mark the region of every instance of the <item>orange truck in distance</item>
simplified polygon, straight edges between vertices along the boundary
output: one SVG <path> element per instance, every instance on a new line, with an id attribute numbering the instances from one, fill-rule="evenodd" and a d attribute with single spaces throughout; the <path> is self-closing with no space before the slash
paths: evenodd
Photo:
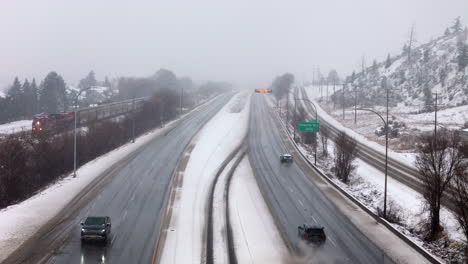
<path id="1" fill-rule="evenodd" d="M 272 90 L 270 89 L 255 89 L 255 92 L 258 93 L 272 93 Z"/>

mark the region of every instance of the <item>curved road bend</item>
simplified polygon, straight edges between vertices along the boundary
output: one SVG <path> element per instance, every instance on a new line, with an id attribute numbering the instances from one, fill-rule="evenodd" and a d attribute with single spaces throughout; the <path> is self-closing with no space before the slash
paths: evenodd
<path id="1" fill-rule="evenodd" d="M 203 106 L 180 123 L 171 131 L 167 135 L 159 137 L 153 141 L 140 153 L 116 174 L 111 182 L 105 186 L 97 196 L 92 198 L 70 221 L 68 228 L 59 230 L 52 230 L 38 245 L 37 249 L 26 256 L 20 263 L 36 263 L 40 262 L 53 263 L 151 263 L 156 242 L 159 235 L 159 228 L 164 216 L 165 208 L 163 208 L 170 181 L 178 160 L 185 147 L 206 122 L 224 106 L 232 96 L 232 95 L 223 95 L 210 104 Z M 80 241 L 80 230 L 79 221 L 89 215 L 109 215 L 112 220 L 112 231 L 107 244 L 97 243 L 87 243 L 82 245 Z M 65 232 L 69 233 L 65 243 L 58 248 L 47 248 L 48 239 L 54 239 L 54 232 Z"/>
<path id="2" fill-rule="evenodd" d="M 250 156 L 257 179 L 266 199 L 269 203 L 286 240 L 294 249 L 312 258 L 319 263 L 392 263 L 387 259 L 383 260 L 383 252 L 378 248 L 366 237 L 344 216 L 338 210 L 324 195 L 296 163 L 286 165 L 279 163 L 279 157 L 286 149 L 272 116 L 272 109 L 268 107 L 263 94 L 255 94 L 252 98 L 249 138 Z M 324 226 L 327 236 L 327 242 L 320 246 L 307 246 L 302 244 L 297 234 L 297 226 L 304 223 L 318 224 Z"/>

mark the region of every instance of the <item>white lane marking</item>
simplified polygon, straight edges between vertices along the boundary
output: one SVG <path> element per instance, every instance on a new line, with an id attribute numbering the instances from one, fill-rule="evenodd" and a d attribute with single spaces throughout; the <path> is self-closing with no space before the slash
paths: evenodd
<path id="1" fill-rule="evenodd" d="M 112 245 L 117 237 L 117 233 L 115 233 L 112 235 L 113 237 L 111 241 L 111 243 Z"/>
<path id="2" fill-rule="evenodd" d="M 125 219 L 127 215 L 128 211 L 127 208 L 124 212 L 123 217 L 123 219 Z"/>
<path id="3" fill-rule="evenodd" d="M 302 205 L 300 206 L 304 207 L 304 205 L 302 201 L 300 200 L 297 201 Z"/>
<path id="4" fill-rule="evenodd" d="M 135 193 L 134 193 L 131 198 L 131 200 L 132 202 L 135 198 Z"/>
<path id="5" fill-rule="evenodd" d="M 289 190 L 292 194 L 293 190 L 291 187 L 288 187 Z"/>
<path id="6" fill-rule="evenodd" d="M 335 247 L 337 247 L 336 243 L 335 243 L 331 237 L 328 237 L 328 238 Z"/>
<path id="7" fill-rule="evenodd" d="M 313 216 L 312 214 L 311 217 L 317 224 L 318 222 Z"/>

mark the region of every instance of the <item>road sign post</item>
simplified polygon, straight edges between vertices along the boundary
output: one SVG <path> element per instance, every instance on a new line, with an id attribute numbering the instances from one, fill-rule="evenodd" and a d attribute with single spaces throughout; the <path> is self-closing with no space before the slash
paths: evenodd
<path id="1" fill-rule="evenodd" d="M 313 120 L 310 122 L 299 122 L 298 126 L 298 130 L 301 132 L 319 132 L 320 130 L 320 122 L 317 120 Z"/>

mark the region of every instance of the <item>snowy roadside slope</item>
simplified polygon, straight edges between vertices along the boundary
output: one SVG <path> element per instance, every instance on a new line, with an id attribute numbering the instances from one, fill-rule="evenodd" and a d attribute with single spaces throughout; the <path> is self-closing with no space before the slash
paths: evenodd
<path id="1" fill-rule="evenodd" d="M 21 121 L 16 121 L 8 123 L 2 124 L 0 126 L 0 134 L 9 134 L 23 131 L 27 131 L 32 129 L 32 120 L 19 120 Z"/>
<path id="2" fill-rule="evenodd" d="M 318 89 L 310 89 L 310 87 L 305 89 L 306 92 L 309 99 L 314 102 L 314 103 L 317 108 L 319 119 L 325 119 L 329 123 L 340 130 L 345 132 L 356 140 L 363 144 L 368 146 L 382 153 L 385 153 L 385 147 L 375 142 L 369 140 L 364 136 L 354 131 L 353 129 L 346 127 L 336 120 L 325 111 L 320 106 L 315 99 L 319 96 Z M 411 167 L 414 166 L 413 162 L 414 158 L 407 155 L 403 155 L 400 153 L 394 152 L 389 150 L 388 155 L 392 158 Z"/>
<path id="3" fill-rule="evenodd" d="M 240 93 L 233 97 L 229 103 L 198 133 L 196 140 L 196 144 L 191 154 L 184 173 L 182 186 L 176 189 L 176 199 L 171 206 L 172 213 L 161 257 L 161 263 L 197 263 L 202 262 L 204 242 L 203 241 L 207 204 L 211 185 L 218 167 L 243 140 L 247 132 L 250 94 Z"/>
<path id="4" fill-rule="evenodd" d="M 271 214 L 264 200 L 253 174 L 252 168 L 248 158 L 244 157 L 233 175 L 230 193 L 231 197 L 230 202 L 231 226 L 235 235 L 234 242 L 236 249 L 236 254 L 238 263 L 283 263 L 288 255 L 287 250 L 280 236 Z"/>
<path id="5" fill-rule="evenodd" d="M 18 204 L 7 207 L 0 211 L 0 263 L 25 241 L 36 233 L 40 228 L 51 220 L 56 215 L 83 189 L 105 171 L 120 161 L 125 159 L 127 156 L 143 147 L 160 135 L 164 134 L 169 131 L 176 125 L 178 120 L 175 120 L 168 123 L 164 128 L 156 129 L 140 137 L 133 143 L 126 144 L 80 167 L 77 171 L 77 177 L 73 178 L 71 174 L 32 197 Z M 181 119 L 190 113 L 190 112 L 182 116 Z M 197 108 L 191 111 L 198 111 Z"/>

